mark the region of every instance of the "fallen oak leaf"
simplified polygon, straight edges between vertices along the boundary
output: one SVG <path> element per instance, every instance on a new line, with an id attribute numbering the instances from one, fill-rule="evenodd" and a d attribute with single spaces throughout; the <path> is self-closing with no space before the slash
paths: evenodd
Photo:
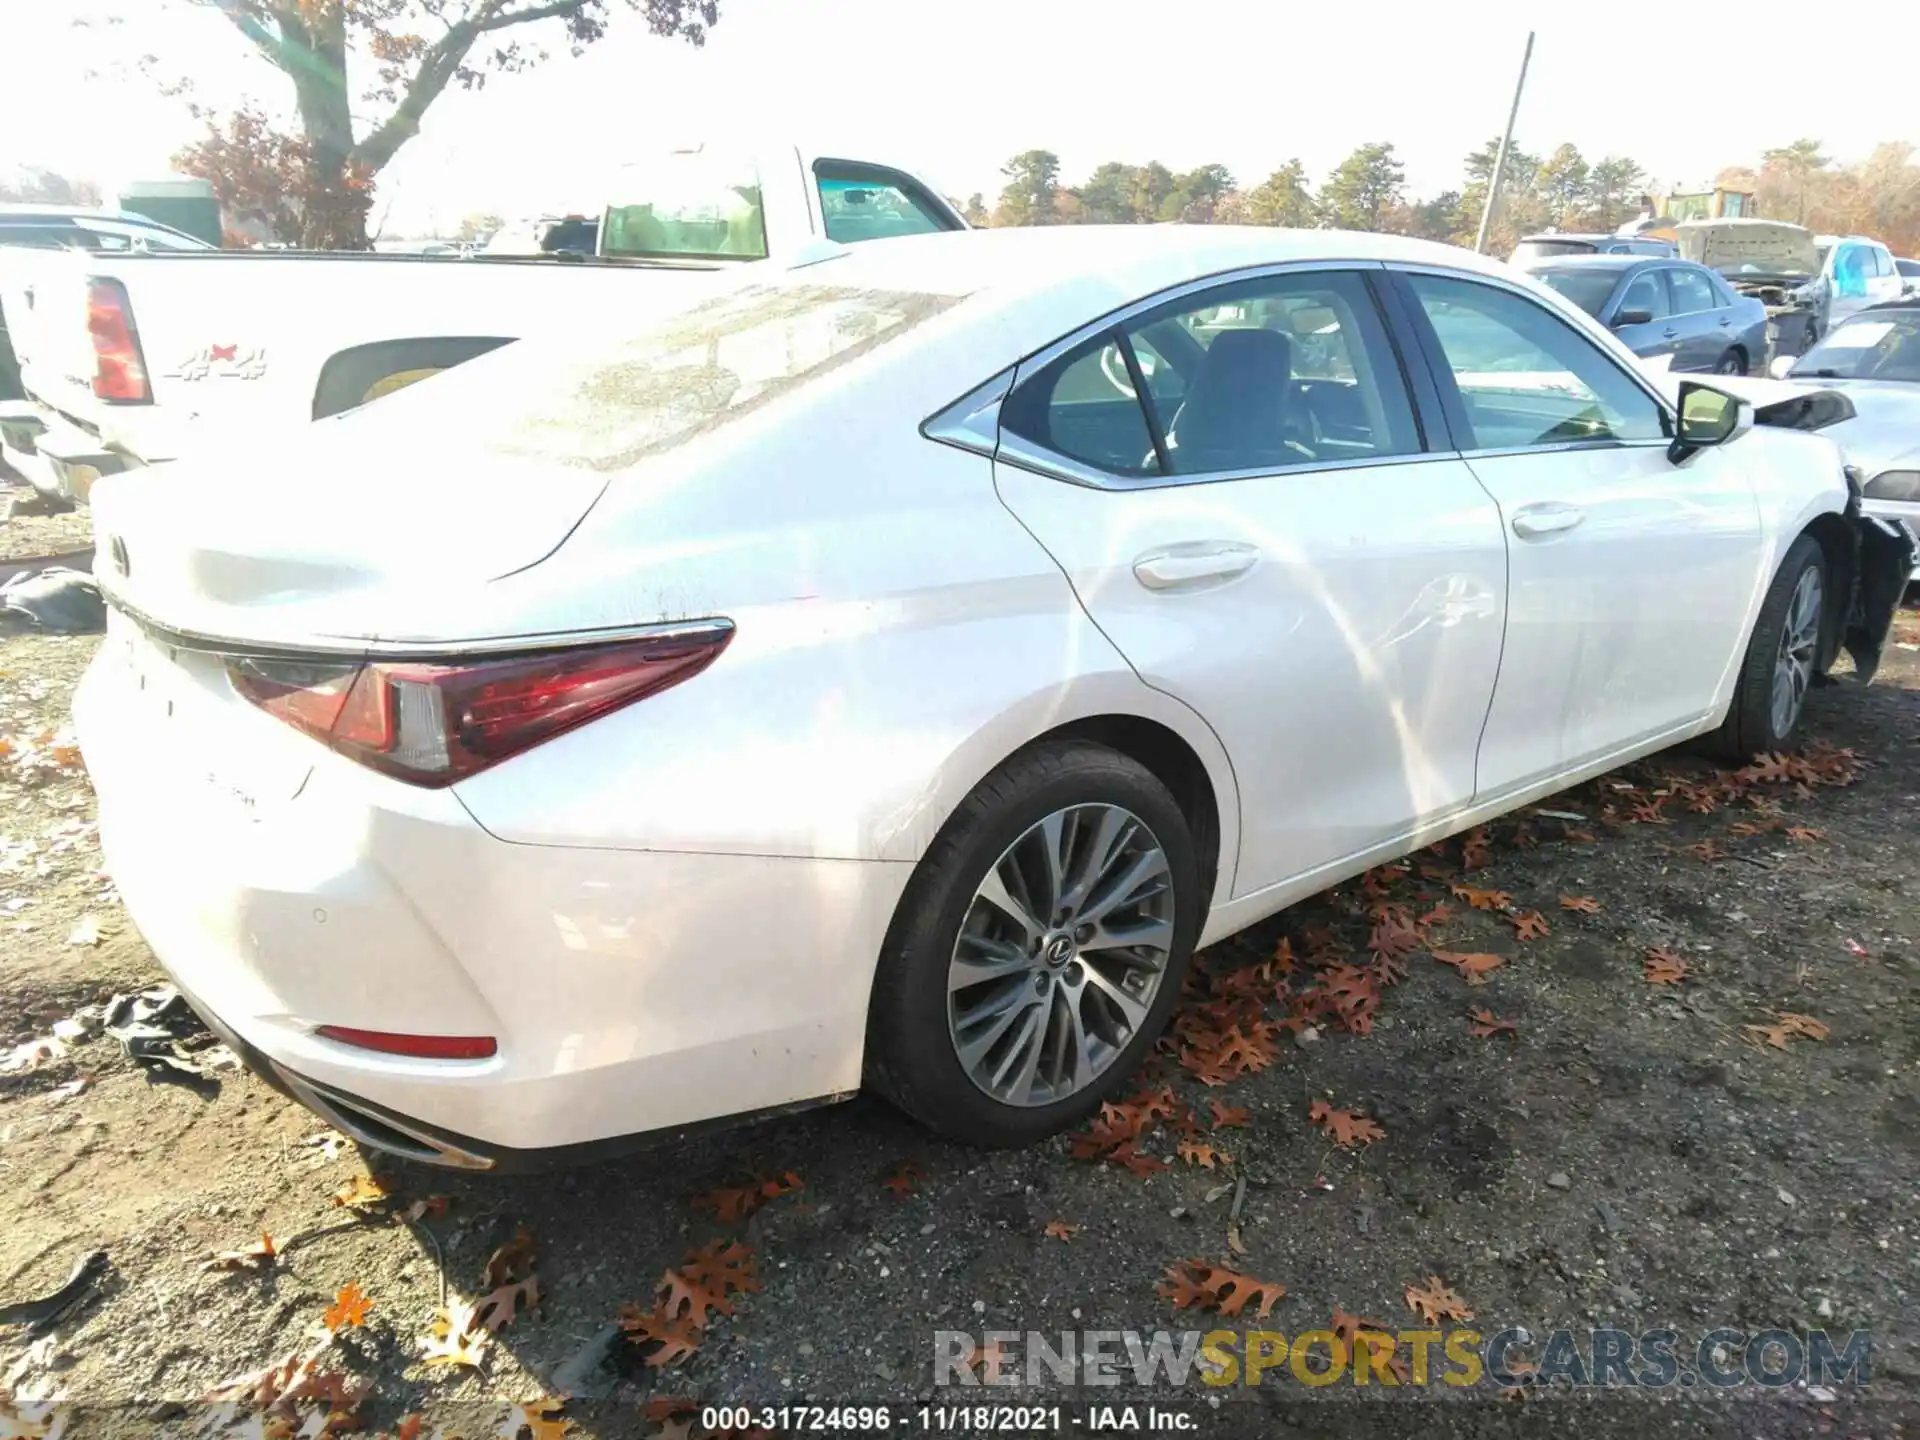
<path id="1" fill-rule="evenodd" d="M 1800 1038 L 1823 1041 L 1830 1037 L 1830 1028 L 1824 1023 L 1810 1016 L 1793 1012 L 1774 1011 L 1775 1023 L 1771 1025 L 1750 1024 L 1743 1027 L 1756 1047 L 1762 1044 L 1785 1051 L 1791 1038 Z"/>
<path id="2" fill-rule="evenodd" d="M 1407 1286 L 1404 1293 L 1407 1304 L 1428 1324 L 1443 1320 L 1472 1320 L 1474 1313 L 1459 1295 L 1446 1286 L 1439 1277 L 1430 1275 L 1425 1286 Z"/>
<path id="3" fill-rule="evenodd" d="M 1487 1038 L 1503 1033 L 1513 1034 L 1517 1036 L 1517 1022 L 1500 1018 L 1484 1007 L 1472 1007 L 1469 1012 L 1471 1021 L 1470 1034 L 1476 1037 Z"/>
<path id="4" fill-rule="evenodd" d="M 527 1277 L 531 1273 L 537 1252 L 536 1242 L 530 1229 L 520 1225 L 512 1238 L 491 1253 L 484 1265 L 480 1282 L 484 1289 L 491 1291 Z"/>
<path id="5" fill-rule="evenodd" d="M 1231 1162 L 1231 1156 L 1226 1152 L 1198 1141 L 1180 1141 L 1177 1147 L 1178 1156 L 1190 1165 L 1212 1170 L 1219 1164 Z"/>
<path id="6" fill-rule="evenodd" d="M 353 1176 L 336 1190 L 331 1197 L 332 1204 L 361 1212 L 369 1211 L 384 1205 L 392 1198 L 391 1194 L 381 1182 L 370 1175 L 358 1174 Z"/>
<path id="7" fill-rule="evenodd" d="M 241 1270 L 256 1271 L 268 1268 L 278 1255 L 278 1245 L 271 1235 L 263 1232 L 259 1241 L 239 1250 L 218 1252 L 200 1268 L 204 1271 L 236 1271 Z"/>
<path id="8" fill-rule="evenodd" d="M 480 1299 L 473 1307 L 475 1320 L 479 1327 L 490 1333 L 496 1333 L 514 1320 L 518 1314 L 535 1307 L 541 1301 L 537 1277 L 529 1276 L 497 1288 Z"/>
<path id="9" fill-rule="evenodd" d="M 904 1198 L 926 1174 L 918 1164 L 911 1160 L 904 1160 L 898 1164 L 894 1170 L 882 1183 L 883 1187 L 889 1190 L 898 1198 Z"/>
<path id="10" fill-rule="evenodd" d="M 1549 933 L 1549 927 L 1543 915 L 1537 910 L 1510 914 L 1506 917 L 1514 927 L 1517 940 L 1526 941 L 1542 937 Z"/>
<path id="11" fill-rule="evenodd" d="M 1144 1179 L 1169 1168 L 1167 1164 L 1156 1157 L 1139 1152 L 1135 1140 L 1127 1140 L 1113 1149 L 1105 1158 L 1120 1165 L 1136 1177 Z"/>
<path id="12" fill-rule="evenodd" d="M 429 1365 L 457 1365 L 477 1368 L 482 1365 L 492 1340 L 492 1332 L 479 1323 L 478 1303 L 457 1302 L 435 1311 L 427 1335 L 421 1338 L 420 1345 L 424 1362 Z"/>
<path id="13" fill-rule="evenodd" d="M 1209 1097 L 1209 1107 L 1212 1118 L 1212 1128 L 1216 1129 L 1247 1126 L 1250 1122 L 1251 1109 L 1228 1105 L 1217 1097 Z"/>
<path id="14" fill-rule="evenodd" d="M 1561 909 L 1573 912 L 1587 914 L 1598 914 L 1602 908 L 1601 902 L 1592 897 L 1572 895 L 1563 895 L 1558 898 Z"/>
<path id="15" fill-rule="evenodd" d="M 1320 1125 L 1342 1148 L 1353 1148 L 1385 1138 L 1386 1132 L 1376 1121 L 1356 1111 L 1335 1108 L 1323 1100 L 1314 1100 L 1309 1109 L 1309 1123 Z"/>
<path id="16" fill-rule="evenodd" d="M 1824 838 L 1824 832 L 1818 828 L 1803 826 L 1788 826 L 1784 832 L 1788 838 L 1803 843 L 1810 843 L 1819 841 Z"/>
<path id="17" fill-rule="evenodd" d="M 323 1312 L 322 1321 L 328 1331 L 336 1333 L 344 1328 L 364 1326 L 366 1317 L 373 1304 L 357 1283 L 350 1282 L 337 1292 L 334 1303 Z"/>
<path id="18" fill-rule="evenodd" d="M 524 1433 L 531 1440 L 564 1440 L 570 1429 L 570 1422 L 561 1415 L 565 1402 L 553 1397 L 513 1405 L 501 1427 L 501 1435 L 511 1435 L 516 1440 Z"/>
<path id="19" fill-rule="evenodd" d="M 643 1358 L 648 1368 L 661 1369 L 685 1361 L 698 1351 L 704 1337 L 700 1329 L 687 1320 L 672 1318 L 656 1310 L 643 1310 L 630 1304 L 621 1309 L 618 1322 L 632 1343 L 641 1348 L 652 1347 Z"/>
<path id="20" fill-rule="evenodd" d="M 1710 863 L 1726 858 L 1730 853 L 1711 839 L 1688 846 L 1689 852 L 1703 861 Z"/>
<path id="21" fill-rule="evenodd" d="M 1042 1233 L 1047 1237 L 1070 1243 L 1081 1226 L 1058 1219 L 1048 1221 Z"/>
<path id="22" fill-rule="evenodd" d="M 317 1400 L 340 1412 L 352 1412 L 371 1388 L 371 1383 L 319 1368 L 320 1353 L 289 1356 L 262 1369 L 222 1382 L 204 1396 L 205 1403 L 243 1404 L 259 1410 L 291 1414 L 299 1400 Z"/>
<path id="23" fill-rule="evenodd" d="M 1463 884 L 1455 884 L 1448 887 L 1455 897 L 1467 903 L 1473 909 L 1487 911 L 1503 911 L 1511 907 L 1512 897 L 1508 892 L 1485 889 Z"/>
<path id="24" fill-rule="evenodd" d="M 1469 985 L 1477 986 L 1486 983 L 1485 977 L 1492 971 L 1505 963 L 1505 957 L 1489 953 L 1464 953 L 1436 949 L 1429 952 L 1434 961 L 1456 968 Z"/>
<path id="25" fill-rule="evenodd" d="M 1648 951 L 1643 962 L 1644 976 L 1648 984 L 1675 985 L 1686 979 L 1690 971 L 1690 965 L 1685 959 L 1662 946 Z"/>

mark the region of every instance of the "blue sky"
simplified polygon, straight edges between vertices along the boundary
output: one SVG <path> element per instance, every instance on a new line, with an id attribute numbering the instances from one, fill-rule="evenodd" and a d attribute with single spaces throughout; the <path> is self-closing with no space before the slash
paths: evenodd
<path id="1" fill-rule="evenodd" d="M 1431 22 L 1439 6 L 1302 4 L 1295 0 L 965 0 L 723 0 L 723 19 L 704 52 L 653 39 L 615 1 L 613 34 L 584 55 L 444 98 L 387 173 L 382 195 L 389 232 L 452 224 L 468 209 L 522 210 L 591 204 L 598 177 L 632 154 L 721 127 L 809 140 L 916 167 L 958 196 L 999 188 L 998 166 L 1014 151 L 1038 145 L 1060 153 L 1069 182 L 1107 158 L 1184 167 L 1219 160 L 1248 184 L 1295 155 L 1317 180 L 1357 143 L 1392 140 L 1418 193 L 1457 184 L 1461 157 L 1501 127 L 1528 26 L 1540 32 L 1516 139 L 1533 151 L 1570 139 L 1588 155 L 1628 153 L 1668 183 L 1696 184 L 1724 163 L 1756 160 L 1761 149 L 1813 134 L 1840 160 L 1861 159 L 1877 140 L 1920 140 L 1920 116 L 1908 88 L 1862 78 L 1843 51 L 1781 38 L 1809 34 L 1804 6 L 1741 4 L 1737 27 L 1722 8 L 1551 7 L 1494 0 L 1452 7 L 1453 24 Z M 120 26 L 72 30 L 66 4 L 0 0 L 0 31 L 15 58 L 0 94 L 0 165 L 34 161 L 104 179 L 157 173 L 193 125 L 135 78 L 87 82 L 87 70 L 149 50 L 185 62 L 208 99 L 251 93 L 276 109 L 287 103 L 281 84 L 213 12 L 177 1 L 154 17 L 150 0 L 87 0 L 126 17 Z"/>

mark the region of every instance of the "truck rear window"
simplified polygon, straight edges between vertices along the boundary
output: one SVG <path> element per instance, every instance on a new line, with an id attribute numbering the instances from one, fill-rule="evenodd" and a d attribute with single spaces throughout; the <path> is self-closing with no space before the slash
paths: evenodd
<path id="1" fill-rule="evenodd" d="M 760 177 L 754 164 L 699 152 L 679 152 L 621 169 L 601 226 L 600 252 L 609 257 L 747 261 L 767 258 L 768 248 Z"/>

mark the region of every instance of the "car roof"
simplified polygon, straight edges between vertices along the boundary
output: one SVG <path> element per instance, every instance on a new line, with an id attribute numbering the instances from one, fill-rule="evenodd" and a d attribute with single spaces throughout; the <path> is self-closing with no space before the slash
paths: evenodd
<path id="1" fill-rule="evenodd" d="M 965 295 L 988 290 L 1010 294 L 1033 293 L 1098 276 L 1120 282 L 1141 295 L 1187 280 L 1258 265 L 1326 261 L 1426 263 L 1498 276 L 1516 273 L 1503 262 L 1461 248 L 1407 237 L 1364 232 L 1243 226 L 1163 224 L 1012 227 L 901 236 L 849 246 L 830 259 L 790 272 L 795 283 L 857 284 L 939 294 Z"/>
<path id="2" fill-rule="evenodd" d="M 1891 300 L 1879 302 L 1863 308 L 1847 318 L 1852 319 L 1862 315 L 1876 312 L 1920 310 L 1920 296 L 1903 296 Z M 1842 324 L 1848 323 L 1843 319 Z"/>
<path id="3" fill-rule="evenodd" d="M 1674 257 L 1620 252 L 1593 254 L 1578 254 L 1545 258 L 1527 267 L 1534 273 L 1551 270 L 1584 271 L 1620 271 L 1647 265 L 1668 265 L 1677 263 Z"/>
<path id="4" fill-rule="evenodd" d="M 1522 237 L 1520 243 L 1560 241 L 1587 242 L 1600 242 L 1617 238 L 1636 238 L 1634 237 L 1619 237 L 1612 233 L 1594 232 L 1568 232 L 1550 231 L 1529 234 Z"/>

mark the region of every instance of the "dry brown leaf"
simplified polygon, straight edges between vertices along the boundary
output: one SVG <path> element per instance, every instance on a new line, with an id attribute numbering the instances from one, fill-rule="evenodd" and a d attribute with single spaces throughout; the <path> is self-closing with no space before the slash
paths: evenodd
<path id="1" fill-rule="evenodd" d="M 545 1398 L 512 1406 L 501 1429 L 501 1434 L 516 1437 L 525 1434 L 529 1440 L 564 1440 L 570 1429 L 570 1422 L 560 1414 L 564 1407 L 564 1401 L 552 1398 Z"/>
<path id="2" fill-rule="evenodd" d="M 1060 1219 L 1053 1219 L 1045 1225 L 1043 1233 L 1046 1237 L 1053 1238 L 1069 1243 L 1081 1227 Z"/>
<path id="3" fill-rule="evenodd" d="M 1508 892 L 1480 888 L 1462 884 L 1450 885 L 1451 893 L 1474 909 L 1486 911 L 1502 911 L 1510 908 L 1513 899 Z"/>
<path id="4" fill-rule="evenodd" d="M 417 1223 L 430 1216 L 437 1217 L 444 1215 L 451 1206 L 452 1197 L 445 1195 L 431 1195 L 410 1203 L 401 1214 L 401 1220 Z"/>
<path id="5" fill-rule="evenodd" d="M 334 1205 L 364 1212 L 383 1206 L 391 1199 L 391 1194 L 381 1182 L 369 1175 L 354 1175 L 334 1192 L 331 1198 Z"/>
<path id="6" fill-rule="evenodd" d="M 797 1172 L 787 1171 L 782 1176 L 773 1178 L 756 1178 L 742 1185 L 720 1187 L 693 1197 L 692 1204 L 697 1208 L 711 1211 L 720 1223 L 730 1224 L 747 1218 L 769 1201 L 805 1188 Z"/>
<path id="7" fill-rule="evenodd" d="M 1314 1100 L 1310 1106 L 1309 1113 L 1310 1122 L 1321 1126 L 1342 1148 L 1352 1148 L 1385 1138 L 1386 1132 L 1376 1121 L 1358 1112 L 1335 1108 L 1323 1100 Z"/>
<path id="8" fill-rule="evenodd" d="M 1169 1266 L 1156 1292 L 1173 1302 L 1174 1308 L 1197 1308 L 1214 1310 L 1225 1316 L 1238 1316 L 1251 1304 L 1257 1303 L 1255 1318 L 1265 1318 L 1277 1302 L 1287 1294 L 1284 1284 L 1262 1281 L 1201 1259 L 1186 1259 Z"/>
<path id="9" fill-rule="evenodd" d="M 424 1362 L 429 1365 L 459 1365 L 477 1368 L 482 1365 L 493 1333 L 480 1323 L 478 1303 L 457 1301 L 451 1305 L 435 1311 L 426 1336 L 422 1337 L 420 1344 Z"/>
<path id="10" fill-rule="evenodd" d="M 1209 1097 L 1209 1107 L 1212 1118 L 1212 1128 L 1216 1129 L 1247 1126 L 1250 1122 L 1250 1109 L 1228 1105 L 1216 1097 Z"/>
<path id="11" fill-rule="evenodd" d="M 1166 1163 L 1156 1157 L 1139 1152 L 1136 1141 L 1128 1140 L 1115 1147 L 1105 1158 L 1120 1165 L 1136 1177 L 1144 1179 L 1159 1171 L 1169 1168 Z"/>
<path id="12" fill-rule="evenodd" d="M 256 1409 L 290 1415 L 301 1400 L 321 1401 L 333 1411 L 351 1413 L 369 1391 L 371 1383 L 319 1368 L 321 1353 L 305 1355 L 290 1355 L 260 1370 L 224 1381 L 204 1396 L 206 1403 L 240 1404 Z"/>
<path id="13" fill-rule="evenodd" d="M 1744 1028 L 1752 1043 L 1765 1045 L 1786 1051 L 1790 1039 L 1799 1038 L 1822 1041 L 1830 1037 L 1830 1029 L 1826 1024 L 1810 1016 L 1793 1012 L 1774 1011 L 1775 1023 L 1771 1025 L 1748 1024 Z"/>
<path id="14" fill-rule="evenodd" d="M 1226 1237 L 1229 1250 L 1237 1256 L 1245 1257 L 1249 1252 L 1248 1247 L 1243 1243 L 1240 1222 L 1236 1220 L 1229 1220 Z"/>
<path id="15" fill-rule="evenodd" d="M 496 1333 L 514 1320 L 520 1312 L 531 1309 L 540 1302 L 540 1294 L 537 1277 L 529 1276 L 497 1288 L 484 1296 L 474 1306 L 475 1318 L 480 1327 L 490 1333 Z"/>
<path id="16" fill-rule="evenodd" d="M 1678 984 L 1686 979 L 1690 971 L 1690 965 L 1685 959 L 1663 947 L 1657 947 L 1648 951 L 1644 960 L 1644 977 L 1649 984 L 1670 985 Z"/>
<path id="17" fill-rule="evenodd" d="M 277 1245 L 272 1236 L 263 1232 L 260 1240 L 242 1249 L 217 1253 L 202 1266 L 203 1271 L 261 1270 L 271 1266 L 278 1253 Z"/>
<path id="18" fill-rule="evenodd" d="M 1470 986 L 1486 984 L 1486 976 L 1505 963 L 1505 957 L 1489 953 L 1464 953 L 1436 949 L 1429 952 L 1434 961 L 1455 967 Z"/>
<path id="19" fill-rule="evenodd" d="M 364 1326 L 366 1316 L 372 1307 L 372 1303 L 357 1283 L 350 1282 L 337 1292 L 334 1303 L 323 1312 L 323 1323 L 330 1332 L 337 1332 L 344 1328 Z"/>
<path id="20" fill-rule="evenodd" d="M 619 1322 L 629 1338 L 638 1348 L 652 1347 L 643 1358 L 648 1368 L 659 1369 L 683 1362 L 697 1351 L 704 1337 L 702 1331 L 687 1320 L 670 1317 L 656 1309 L 644 1310 L 629 1304 L 620 1311 Z"/>
<path id="21" fill-rule="evenodd" d="M 1729 852 L 1712 840 L 1707 840 L 1688 846 L 1689 851 L 1698 858 L 1709 863 L 1726 858 Z"/>
<path id="22" fill-rule="evenodd" d="M 1457 1293 L 1447 1288 L 1438 1276 L 1429 1276 L 1425 1286 L 1405 1286 L 1405 1302 L 1428 1323 L 1444 1320 L 1472 1320 L 1475 1314 Z"/>
<path id="23" fill-rule="evenodd" d="M 1231 1162 L 1231 1157 L 1227 1152 L 1197 1141 L 1180 1141 L 1177 1147 L 1177 1154 L 1190 1165 L 1213 1170 L 1217 1165 Z"/>
<path id="24" fill-rule="evenodd" d="M 526 1226 L 520 1226 L 510 1240 L 496 1249 L 488 1258 L 482 1270 L 481 1283 L 484 1289 L 492 1290 L 524 1278 L 531 1273 L 538 1249 L 533 1234 Z"/>
<path id="25" fill-rule="evenodd" d="M 1482 1038 L 1488 1038 L 1502 1033 L 1517 1034 L 1517 1022 L 1500 1018 L 1484 1007 L 1474 1007 L 1468 1012 L 1471 1020 L 1470 1035 Z"/>
<path id="26" fill-rule="evenodd" d="M 1824 832 L 1817 828 L 1802 826 L 1788 826 L 1784 832 L 1789 838 L 1798 842 L 1807 843 L 1817 842 L 1824 838 Z"/>
<path id="27" fill-rule="evenodd" d="M 906 1160 L 899 1163 L 891 1174 L 881 1182 L 883 1187 L 889 1190 L 898 1198 L 902 1198 L 915 1188 L 918 1182 L 925 1177 L 925 1173 L 917 1163 L 911 1160 Z"/>
<path id="28" fill-rule="evenodd" d="M 1526 941 L 1546 936 L 1549 932 L 1549 926 L 1543 915 L 1536 910 L 1507 915 L 1508 920 L 1514 926 L 1517 940 Z"/>
<path id="29" fill-rule="evenodd" d="M 1572 912 L 1587 914 L 1598 914 L 1602 908 L 1601 902 L 1591 896 L 1563 895 L 1559 897 L 1559 904 L 1562 909 Z"/>

